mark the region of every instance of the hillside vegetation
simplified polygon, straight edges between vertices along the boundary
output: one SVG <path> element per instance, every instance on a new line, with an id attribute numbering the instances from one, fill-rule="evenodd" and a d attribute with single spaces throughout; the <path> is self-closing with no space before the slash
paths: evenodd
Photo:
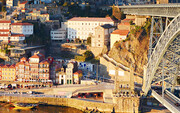
<path id="1" fill-rule="evenodd" d="M 127 40 L 120 41 L 115 43 L 112 49 L 109 51 L 108 56 L 109 56 L 118 62 L 119 62 L 128 67 L 130 67 L 131 64 L 134 64 L 134 71 L 139 73 L 143 74 L 143 67 L 146 63 L 147 64 L 148 59 L 147 57 L 149 46 L 149 35 L 150 23 L 151 22 L 147 21 L 145 26 L 141 27 L 135 26 L 133 27 L 135 28 L 130 31 L 130 35 L 125 39 Z"/>

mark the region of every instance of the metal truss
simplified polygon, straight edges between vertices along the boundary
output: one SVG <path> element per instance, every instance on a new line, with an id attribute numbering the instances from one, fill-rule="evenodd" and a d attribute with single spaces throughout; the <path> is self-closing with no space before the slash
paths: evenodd
<path id="1" fill-rule="evenodd" d="M 158 43 L 159 38 L 163 32 L 162 17 L 152 17 L 151 24 L 150 37 L 149 48 L 148 55 L 148 59 L 150 57 L 152 53 L 154 48 L 155 48 L 157 41 Z"/>
<path id="2" fill-rule="evenodd" d="M 147 16 L 154 16 L 169 17 L 175 17 L 179 14 L 180 10 L 180 4 L 156 4 L 152 5 L 139 5 L 123 6 L 118 6 L 121 10 L 122 12 L 123 10 L 124 14 L 136 15 Z"/>
<path id="3" fill-rule="evenodd" d="M 156 84 L 159 83 L 163 86 L 163 90 L 167 88 L 173 88 L 176 84 L 177 76 L 180 75 L 180 51 L 180 14 L 173 19 L 165 29 L 165 30 L 161 35 L 158 41 L 158 38 L 157 41 L 155 48 L 150 48 L 152 53 L 151 54 L 149 57 L 149 61 L 148 62 L 147 67 L 144 84 L 145 85 L 144 92 L 146 96 L 149 90 L 150 90 L 151 86 Z M 156 36 L 154 32 L 151 32 L 152 37 L 150 40 L 151 47 L 153 47 L 153 38 Z M 161 27 L 161 22 L 160 24 L 152 22 L 154 24 L 158 24 L 157 27 L 161 29 L 157 30 L 161 33 L 162 25 Z M 151 26 L 151 31 L 153 30 L 154 27 Z M 154 21 L 154 18 L 151 20 Z M 154 41 L 156 41 L 155 38 Z"/>

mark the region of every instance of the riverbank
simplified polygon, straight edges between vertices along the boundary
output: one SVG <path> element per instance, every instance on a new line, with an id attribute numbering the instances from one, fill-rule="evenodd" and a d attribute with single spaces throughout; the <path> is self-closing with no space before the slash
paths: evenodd
<path id="1" fill-rule="evenodd" d="M 46 105 L 64 106 L 66 106 L 78 109 L 84 111 L 88 109 L 89 110 L 98 109 L 98 111 L 105 112 L 110 112 L 114 109 L 112 108 L 116 105 L 109 103 L 102 103 L 96 102 L 86 101 L 70 98 L 52 98 L 36 97 L 23 97 L 7 96 L 1 96 L 0 99 L 0 101 L 12 102 L 16 102 L 31 103 L 40 103 Z"/>
<path id="2" fill-rule="evenodd" d="M 137 98 L 127 97 L 122 97 L 117 99 L 118 103 L 117 104 L 113 103 L 93 102 L 95 101 L 85 100 L 83 100 L 71 98 L 59 98 L 35 97 L 24 97 L 6 96 L 1 96 L 0 99 L 0 101 L 13 102 L 33 103 L 41 103 L 46 105 L 50 105 L 65 106 L 75 108 L 81 110 L 85 112 L 87 111 L 88 112 L 94 110 L 107 113 L 116 112 L 125 112 L 134 113 L 132 112 L 138 113 L 139 101 L 138 103 L 139 99 L 136 97 Z"/>

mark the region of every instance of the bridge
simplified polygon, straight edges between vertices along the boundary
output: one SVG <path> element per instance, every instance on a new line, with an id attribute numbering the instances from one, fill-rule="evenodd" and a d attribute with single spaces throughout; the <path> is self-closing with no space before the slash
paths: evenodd
<path id="1" fill-rule="evenodd" d="M 158 4 L 160 5 L 155 4 L 153 5 L 145 5 L 123 6 L 119 6 L 120 9 L 126 14 L 132 15 L 147 16 L 152 16 L 151 25 L 150 38 L 149 47 L 148 62 L 146 68 L 145 66 L 143 81 L 143 89 L 144 95 L 148 95 L 150 94 L 153 96 L 169 110 L 173 113 L 180 113 L 180 109 L 175 104 L 180 103 L 180 99 L 176 97 L 173 93 L 174 89 L 177 84 L 177 76 L 180 75 L 180 21 L 180 4 Z M 156 86 L 157 84 L 162 86 L 162 91 L 160 92 L 152 89 L 152 86 Z M 166 17 L 165 25 L 163 25 L 162 21 L 162 17 Z M 169 22 L 167 18 L 169 18 L 169 17 L 174 19 Z"/>
<path id="2" fill-rule="evenodd" d="M 121 11 L 122 11 L 126 14 L 134 15 L 147 16 L 154 16 L 169 17 L 174 17 L 178 15 L 180 11 L 180 4 L 151 4 L 149 5 L 134 5 L 130 6 L 132 5 L 126 6 L 119 6 L 117 7 L 121 9 Z"/>

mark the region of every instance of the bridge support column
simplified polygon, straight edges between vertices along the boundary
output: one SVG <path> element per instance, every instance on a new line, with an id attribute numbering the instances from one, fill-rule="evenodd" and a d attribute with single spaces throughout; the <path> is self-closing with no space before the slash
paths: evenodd
<path id="1" fill-rule="evenodd" d="M 144 92 L 146 87 L 146 83 L 147 85 L 146 81 L 147 77 L 146 78 L 147 66 L 145 64 L 144 68 L 143 81 L 142 91 Z"/>
<path id="2" fill-rule="evenodd" d="M 163 66 L 162 67 L 162 98 L 164 98 L 164 95 L 165 86 L 164 82 L 165 84 L 164 79 L 164 59 L 162 59 Z"/>
<path id="3" fill-rule="evenodd" d="M 163 32 L 162 17 L 154 17 L 152 16 L 151 24 L 150 37 L 149 48 L 148 59 L 151 55 L 153 50 L 156 45 L 157 42 L 159 38 Z"/>

